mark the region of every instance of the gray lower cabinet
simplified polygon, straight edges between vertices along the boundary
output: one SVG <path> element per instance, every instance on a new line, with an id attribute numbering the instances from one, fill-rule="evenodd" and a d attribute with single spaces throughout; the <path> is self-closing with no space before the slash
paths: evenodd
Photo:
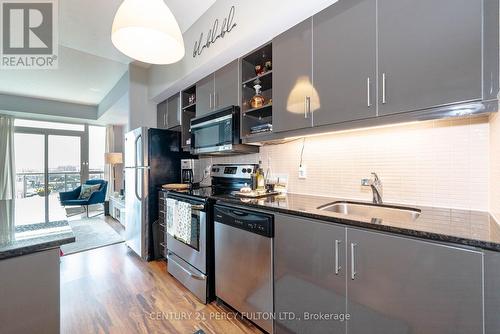
<path id="1" fill-rule="evenodd" d="M 384 115 L 416 110 L 470 100 L 480 100 L 482 96 L 482 43 L 483 15 L 482 10 L 483 0 L 378 0 L 378 19 L 379 115 Z"/>
<path id="2" fill-rule="evenodd" d="M 196 116 L 198 117 L 213 111 L 214 77 L 213 73 L 197 82 L 196 87 Z"/>
<path id="3" fill-rule="evenodd" d="M 240 104 L 239 92 L 240 82 L 241 82 L 239 72 L 239 63 L 237 59 L 218 70 L 214 74 L 214 109 L 219 109 L 230 106 Z"/>
<path id="4" fill-rule="evenodd" d="M 174 95 L 167 100 L 167 128 L 170 129 L 178 128 L 181 124 L 181 110 L 180 95 L 179 93 Z"/>
<path id="5" fill-rule="evenodd" d="M 60 333 L 60 265 L 59 248 L 55 248 L 21 256 L 0 260 L 0 333 L 18 334 L 33 333 L 46 333 L 55 334 Z"/>
<path id="6" fill-rule="evenodd" d="M 315 98 L 312 80 L 312 19 L 309 18 L 276 37 L 272 42 L 273 64 L 273 132 L 278 132 L 306 128 L 312 126 L 312 121 L 311 112 Z"/>
<path id="7" fill-rule="evenodd" d="M 313 220 L 279 214 L 275 214 L 274 264 L 275 324 L 276 333 L 293 333 L 416 334 L 449 334 L 483 333 L 483 253 L 429 242 L 359 229 L 348 228 Z M 313 320 L 321 314 L 335 316 L 348 315 L 350 320 Z M 491 323 L 485 328 L 495 328 L 497 311 L 489 311 L 487 320 Z M 488 287 L 491 291 L 496 287 L 497 271 L 492 271 Z M 490 298 L 488 305 L 500 305 L 497 299 Z"/>
<path id="8" fill-rule="evenodd" d="M 157 128 L 162 129 L 166 129 L 167 127 L 167 101 L 163 101 L 157 105 Z"/>
<path id="9" fill-rule="evenodd" d="M 376 117 L 376 0 L 352 0 L 348 1 L 340 1 L 313 16 L 313 61 L 314 85 L 318 94 L 318 100 L 313 102 L 314 126 L 318 126 L 368 118 Z"/>
<path id="10" fill-rule="evenodd" d="M 348 297 L 347 310 L 351 318 L 347 323 L 348 333 L 363 334 L 377 333 L 392 334 L 410 333 L 419 334 L 458 334 L 483 333 L 483 301 L 482 296 L 483 282 L 482 253 L 406 238 L 347 228 L 348 266 L 347 293 Z"/>
<path id="11" fill-rule="evenodd" d="M 275 309 L 276 314 L 275 333 L 345 333 L 345 322 L 331 320 L 319 321 L 307 320 L 307 316 L 336 313 L 341 314 L 345 313 L 346 292 L 345 279 L 345 228 L 285 215 L 275 215 L 274 269 Z"/>

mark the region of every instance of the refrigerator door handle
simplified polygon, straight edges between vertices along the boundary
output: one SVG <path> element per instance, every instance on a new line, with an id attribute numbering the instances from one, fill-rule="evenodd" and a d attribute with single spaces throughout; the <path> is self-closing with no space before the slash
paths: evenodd
<path id="1" fill-rule="evenodd" d="M 142 169 L 138 169 L 136 168 L 134 169 L 135 185 L 135 194 L 136 198 L 140 201 L 142 201 L 141 195 L 138 192 L 138 182 L 141 182 L 142 185 L 142 178 L 140 179 L 138 178 L 138 174 L 140 171 L 142 177 Z"/>

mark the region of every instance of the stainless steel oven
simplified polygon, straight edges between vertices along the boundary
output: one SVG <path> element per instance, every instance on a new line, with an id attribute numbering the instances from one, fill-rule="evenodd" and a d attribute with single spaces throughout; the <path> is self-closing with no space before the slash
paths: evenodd
<path id="1" fill-rule="evenodd" d="M 193 154 L 199 154 L 224 155 L 235 154 L 254 153 L 259 151 L 257 146 L 241 144 L 240 131 L 240 110 L 238 106 L 231 106 L 226 108 L 213 112 L 191 120 L 191 150 Z"/>
<path id="2" fill-rule="evenodd" d="M 207 303 L 207 205 L 206 201 L 200 199 L 196 199 L 186 195 L 168 193 L 166 203 L 166 239 L 168 267 L 168 272 L 176 278 L 196 295 L 203 303 Z"/>

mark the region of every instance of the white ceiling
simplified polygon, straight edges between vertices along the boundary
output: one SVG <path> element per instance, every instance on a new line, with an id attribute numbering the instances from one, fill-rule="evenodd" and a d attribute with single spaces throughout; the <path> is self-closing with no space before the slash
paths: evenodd
<path id="1" fill-rule="evenodd" d="M 114 15 L 122 0 L 64 0 L 59 2 L 59 70 L 0 70 L 0 93 L 29 96 L 86 104 L 97 105 L 106 95 L 127 70 L 131 59 L 117 51 L 111 43 L 110 34 Z M 216 0 L 164 0 L 167 4 L 177 19 L 181 29 L 184 33 Z"/>

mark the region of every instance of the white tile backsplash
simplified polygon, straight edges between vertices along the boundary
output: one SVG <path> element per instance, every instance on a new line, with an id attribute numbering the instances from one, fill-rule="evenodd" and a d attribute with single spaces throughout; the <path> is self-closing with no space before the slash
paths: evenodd
<path id="1" fill-rule="evenodd" d="M 495 136 L 490 137 L 490 123 L 487 116 L 421 122 L 387 127 L 360 130 L 309 137 L 284 144 L 262 146 L 259 154 L 230 157 L 204 158 L 201 165 L 205 166 L 215 163 L 256 163 L 261 159 L 264 169 L 271 168 L 271 172 L 289 175 L 289 192 L 296 193 L 366 200 L 371 200 L 371 190 L 360 186 L 361 178 L 370 176 L 371 171 L 377 172 L 382 180 L 384 188 L 384 200 L 388 202 L 441 207 L 447 207 L 487 211 L 489 207 L 489 170 L 490 154 L 497 158 L 497 166 L 500 167 L 500 124 L 500 117 L 496 116 L 494 124 L 497 128 Z M 307 179 L 303 180 L 298 178 L 301 148 L 304 142 L 303 164 L 307 167 Z M 495 153 L 490 150 L 490 144 L 496 137 L 497 149 Z M 496 198 L 498 212 L 500 212 L 500 190 L 498 188 Z M 493 175 L 500 181 L 500 168 Z"/>
<path id="2" fill-rule="evenodd" d="M 490 211 L 495 217 L 498 222 L 500 222 L 500 114 L 494 114 L 490 116 Z"/>

